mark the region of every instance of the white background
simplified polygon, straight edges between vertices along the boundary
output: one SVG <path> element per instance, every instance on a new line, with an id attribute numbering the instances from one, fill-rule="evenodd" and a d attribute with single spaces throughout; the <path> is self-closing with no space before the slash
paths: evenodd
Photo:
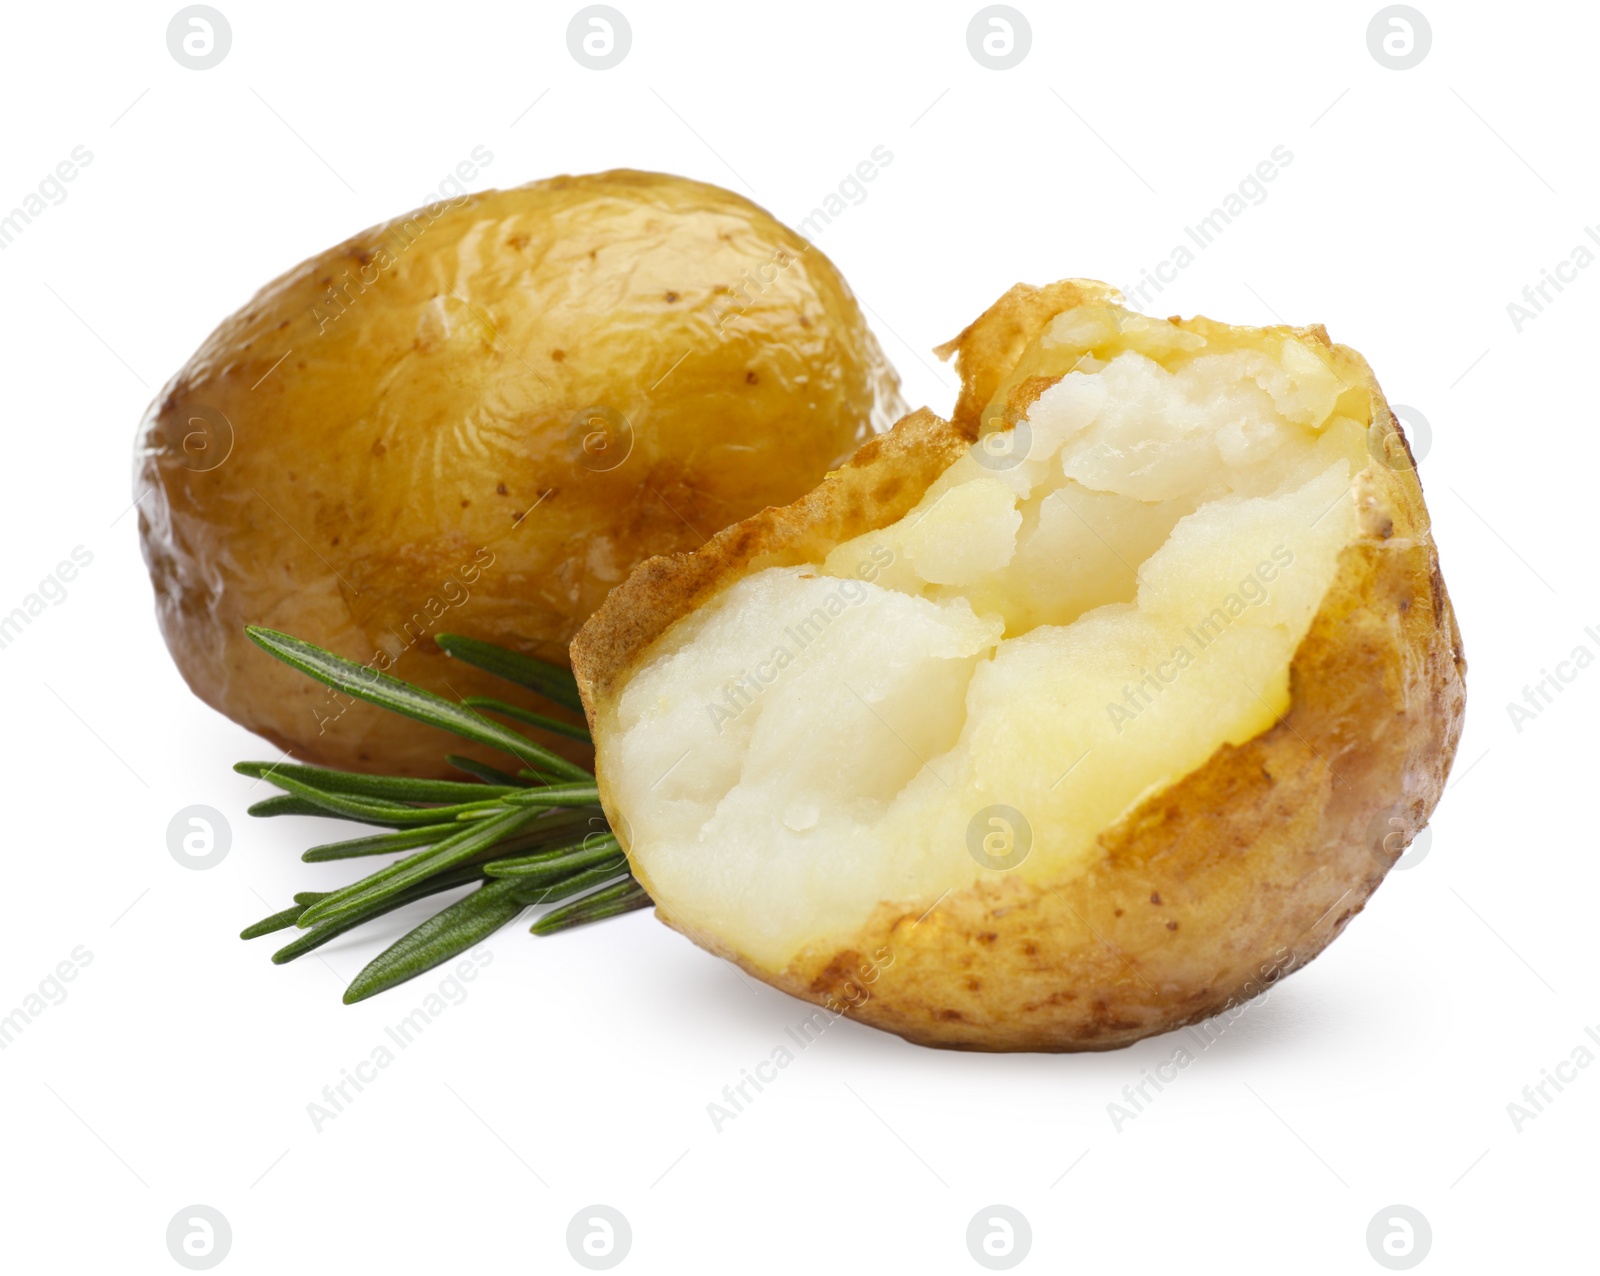
<path id="1" fill-rule="evenodd" d="M 579 67 L 564 39 L 575 5 L 218 3 L 233 27 L 229 57 L 204 73 L 178 66 L 164 40 L 176 4 L 13 6 L 0 50 L 0 212 L 82 144 L 94 161 L 0 256 L 5 404 L 0 613 L 16 605 L 77 545 L 95 556 L 68 593 L 0 654 L 7 802 L 0 1015 L 21 1001 L 80 944 L 93 960 L 0 1056 L 0 1243 L 8 1271 L 177 1272 L 163 1235 L 180 1206 L 208 1203 L 232 1223 L 227 1271 L 575 1271 L 564 1232 L 580 1206 L 607 1202 L 632 1222 L 632 1271 L 977 1270 L 963 1237 L 976 1210 L 1004 1202 L 1031 1220 L 1034 1247 L 1022 1270 L 1378 1272 L 1364 1238 L 1374 1212 L 1399 1202 L 1424 1212 L 1435 1237 L 1423 1271 L 1495 1272 L 1591 1266 L 1600 1065 L 1587 1070 L 1518 1133 L 1506 1108 L 1600 1024 L 1592 793 L 1600 670 L 1588 670 L 1519 733 L 1505 707 L 1600 625 L 1593 546 L 1597 268 L 1586 271 L 1519 335 L 1505 308 L 1598 222 L 1594 7 L 1424 5 L 1434 46 L 1415 70 L 1380 67 L 1365 43 L 1376 3 L 1052 5 L 1023 0 L 1033 48 L 1013 71 L 983 69 L 965 44 L 973 3 L 619 4 L 632 24 L 632 51 L 613 71 Z M 795 224 L 880 143 L 894 161 L 818 241 L 858 291 L 913 403 L 949 410 L 955 380 L 929 353 L 1011 284 L 1080 274 L 1130 284 L 1279 144 L 1294 162 L 1150 309 L 1245 322 L 1318 322 L 1368 356 L 1390 395 L 1432 423 L 1422 473 L 1470 661 L 1467 733 L 1423 863 L 1394 875 L 1329 953 L 1276 990 L 1119 1132 L 1106 1106 L 1176 1048 L 1171 1037 L 1105 1055 L 1004 1057 L 933 1052 L 847 1022 L 834 1026 L 719 1134 L 706 1105 L 785 1040 L 803 1005 L 748 981 L 642 913 L 551 941 L 502 930 L 470 991 L 319 1134 L 306 1108 L 438 985 L 441 972 L 350 1009 L 338 993 L 384 939 L 356 938 L 282 969 L 234 933 L 298 891 L 346 881 L 348 865 L 300 865 L 297 852 L 337 828 L 243 816 L 256 793 L 229 765 L 271 750 L 189 696 L 158 636 L 130 507 L 130 444 L 143 407 L 217 322 L 292 263 L 421 200 L 476 145 L 494 152 L 479 186 L 630 165 L 728 184 Z M 168 820 L 193 802 L 225 811 L 235 843 L 220 867 L 190 872 L 167 854 Z"/>

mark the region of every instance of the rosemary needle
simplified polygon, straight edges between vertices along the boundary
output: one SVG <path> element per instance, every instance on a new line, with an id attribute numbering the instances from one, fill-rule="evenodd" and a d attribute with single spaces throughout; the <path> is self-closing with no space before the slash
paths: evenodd
<path id="1" fill-rule="evenodd" d="M 295 927 L 302 933 L 272 955 L 275 963 L 287 962 L 362 924 L 429 896 L 476 882 L 477 888 L 399 937 L 354 978 L 344 996 L 347 1003 L 373 996 L 451 959 L 531 907 L 566 901 L 533 924 L 534 933 L 544 935 L 648 906 L 652 900 L 628 870 L 628 860 L 598 807 L 599 795 L 593 774 L 483 714 L 487 712 L 586 741 L 584 728 L 491 697 L 473 697 L 457 703 L 344 659 L 289 635 L 252 627 L 250 638 L 276 658 L 334 689 L 495 749 L 516 760 L 516 773 L 453 753 L 446 760 L 469 781 L 369 775 L 290 763 L 240 762 L 237 772 L 282 790 L 249 808 L 254 816 L 309 815 L 352 820 L 390 830 L 311 847 L 302 857 L 311 863 L 411 852 L 334 891 L 298 893 L 294 904 L 241 931 L 245 940 Z M 447 653 L 570 709 L 582 709 L 575 682 L 567 671 L 478 640 L 441 634 L 437 642 Z"/>
<path id="2" fill-rule="evenodd" d="M 448 754 L 445 759 L 449 765 L 491 785 L 503 785 L 509 787 L 523 786 L 528 782 L 512 774 L 478 760 L 454 754 Z"/>
<path id="3" fill-rule="evenodd" d="M 426 825 L 408 828 L 393 833 L 379 834 L 321 845 L 306 850 L 301 857 L 304 862 L 319 862 L 362 857 L 411 849 L 433 843 L 456 831 L 456 826 L 452 823 L 445 825 Z"/>
<path id="4" fill-rule="evenodd" d="M 545 936 L 607 918 L 650 906 L 653 902 L 640 884 L 630 876 L 622 881 L 573 901 L 548 913 L 531 927 L 531 932 L 536 935 Z"/>
<path id="5" fill-rule="evenodd" d="M 284 964 L 311 951 L 341 934 L 377 917 L 433 894 L 439 893 L 482 878 L 481 870 L 472 865 L 451 873 L 444 873 L 431 878 L 408 891 L 394 895 L 307 930 L 286 946 L 274 953 L 272 959 L 275 964 Z"/>
<path id="6" fill-rule="evenodd" d="M 584 726 L 572 724 L 530 711 L 491 697 L 465 697 L 462 703 L 474 709 L 489 712 L 531 725 L 537 726 L 547 731 L 587 742 L 591 739 L 588 731 Z"/>
<path id="7" fill-rule="evenodd" d="M 620 849 L 616 838 L 608 834 L 536 854 L 495 860 L 484 865 L 484 870 L 491 878 L 513 878 L 529 883 L 556 880 L 576 869 L 586 868 L 619 855 Z"/>

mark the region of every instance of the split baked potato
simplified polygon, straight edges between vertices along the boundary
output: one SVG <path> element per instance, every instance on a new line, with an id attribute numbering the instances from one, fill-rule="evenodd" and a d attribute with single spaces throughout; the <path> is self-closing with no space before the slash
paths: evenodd
<path id="1" fill-rule="evenodd" d="M 435 774 L 453 742 L 435 730 L 327 692 L 262 654 L 245 636 L 248 624 L 282 630 L 440 693 L 504 695 L 503 684 L 443 655 L 433 640 L 442 631 L 468 634 L 562 665 L 574 630 L 641 558 L 697 546 L 731 522 L 804 494 L 861 442 L 902 413 L 896 382 L 845 283 L 825 256 L 746 199 L 711 185 L 660 174 L 617 171 L 459 197 L 377 226 L 287 272 L 221 325 L 163 390 L 143 421 L 136 470 L 141 534 L 164 638 L 191 688 L 214 707 L 307 761 L 357 770 Z M 587 745 L 533 730 L 540 743 L 587 762 Z M 577 716 L 531 699 L 527 709 Z"/>
<path id="2" fill-rule="evenodd" d="M 602 801 L 662 919 L 773 986 L 923 1044 L 997 1050 L 1105 1050 L 1217 1014 L 1313 958 L 1356 914 L 1441 797 L 1464 716 L 1464 658 L 1410 451 L 1367 363 L 1317 328 L 1250 328 L 1137 315 L 1103 284 L 1015 288 L 940 353 L 955 355 L 963 386 L 952 422 L 922 410 L 866 444 L 807 497 L 732 525 L 698 550 L 645 561 L 578 632 L 571 654 L 594 737 Z"/>

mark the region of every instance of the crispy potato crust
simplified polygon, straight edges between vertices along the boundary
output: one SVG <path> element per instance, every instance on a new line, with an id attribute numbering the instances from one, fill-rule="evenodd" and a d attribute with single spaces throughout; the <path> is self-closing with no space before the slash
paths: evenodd
<path id="1" fill-rule="evenodd" d="M 992 1050 L 1093 1050 L 1113 1048 L 1211 1016 L 1254 995 L 1317 955 L 1361 908 L 1437 804 L 1457 747 L 1465 706 L 1465 661 L 1409 448 L 1365 360 L 1312 328 L 1295 330 L 1327 345 L 1344 376 L 1369 387 L 1374 404 L 1373 462 L 1354 478 L 1358 530 L 1291 666 L 1291 709 L 1275 726 L 1240 746 L 1224 745 L 1198 770 L 1142 803 L 1099 837 L 1099 860 L 1088 872 L 1053 884 L 994 874 L 926 909 L 885 901 L 850 944 L 803 952 L 781 973 L 759 969 L 702 933 L 690 937 L 790 993 L 925 1045 Z M 965 386 L 951 426 L 924 410 L 871 444 L 803 501 L 738 524 L 695 553 L 650 560 L 609 598 L 573 641 L 573 662 L 590 714 L 674 621 L 738 577 L 775 563 L 815 561 L 821 548 L 898 519 L 976 432 L 980 412 L 1002 385 L 1024 347 L 1056 311 L 1110 291 L 1083 280 L 1042 289 L 1018 286 L 940 353 L 956 353 Z"/>
<path id="2" fill-rule="evenodd" d="M 812 562 L 837 544 L 866 530 L 886 526 L 908 513 L 935 479 L 964 453 L 972 440 L 924 407 L 905 417 L 887 433 L 866 441 L 842 467 L 828 474 L 817 488 L 789 506 L 769 508 L 720 532 L 695 552 L 648 558 L 609 596 L 572 641 L 570 655 L 591 725 L 597 697 L 607 696 L 617 679 L 629 672 L 641 654 L 675 622 L 738 578 L 770 567 Z"/>
<path id="3" fill-rule="evenodd" d="M 1098 301 L 1121 301 L 1115 289 L 1091 279 L 1069 279 L 1041 287 L 1018 283 L 956 337 L 934 350 L 942 360 L 953 356 L 963 384 L 952 416 L 952 424 L 973 439 L 980 433 L 982 409 L 989 404 L 1025 350 L 1051 318 L 1067 309 Z"/>

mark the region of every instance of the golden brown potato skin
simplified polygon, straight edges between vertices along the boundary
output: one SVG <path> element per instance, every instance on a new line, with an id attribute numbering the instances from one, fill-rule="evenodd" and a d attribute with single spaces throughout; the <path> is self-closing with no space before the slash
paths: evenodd
<path id="1" fill-rule="evenodd" d="M 790 993 L 925 1045 L 1004 1051 L 1111 1049 L 1203 1019 L 1249 998 L 1317 955 L 1360 909 L 1438 802 L 1459 740 L 1465 702 L 1465 662 L 1409 448 L 1368 367 L 1357 353 L 1331 344 L 1319 328 L 1304 331 L 1329 346 L 1345 376 L 1368 384 L 1375 400 L 1374 453 L 1395 457 L 1396 469 L 1375 461 L 1357 476 L 1358 534 L 1291 665 L 1291 710 L 1275 726 L 1241 746 L 1223 746 L 1203 767 L 1145 802 L 1100 836 L 1098 863 L 1083 875 L 1043 886 L 995 873 L 930 910 L 885 902 L 848 946 L 804 952 L 782 973 L 760 969 L 701 933 L 690 937 Z M 771 511 L 727 530 L 698 552 L 644 563 L 589 621 L 573 643 L 573 662 L 591 717 L 649 643 L 689 609 L 737 577 L 770 565 L 815 561 L 818 547 L 901 518 L 924 487 L 931 449 L 935 474 L 976 435 L 979 411 L 1004 384 L 1011 362 L 1057 310 L 1091 294 L 1072 281 L 1043 290 L 1018 286 L 952 344 L 965 385 L 954 426 L 924 412 L 907 419 L 788 511 Z"/>
<path id="2" fill-rule="evenodd" d="M 278 628 L 441 693 L 507 695 L 507 685 L 444 657 L 433 635 L 459 631 L 562 664 L 571 634 L 639 559 L 695 546 L 727 524 L 802 495 L 853 448 L 902 412 L 896 384 L 851 293 L 828 259 L 751 202 L 717 187 L 661 174 L 618 171 L 466 196 L 375 227 L 287 272 L 220 326 L 165 388 L 143 421 L 137 464 L 141 535 L 166 643 L 194 692 L 232 718 L 312 763 L 397 773 L 440 774 L 446 750 L 473 751 L 441 732 L 335 696 L 270 659 L 245 639 L 246 623 Z M 586 763 L 587 746 L 530 732 Z M 588 408 L 619 412 L 629 432 Z"/>

